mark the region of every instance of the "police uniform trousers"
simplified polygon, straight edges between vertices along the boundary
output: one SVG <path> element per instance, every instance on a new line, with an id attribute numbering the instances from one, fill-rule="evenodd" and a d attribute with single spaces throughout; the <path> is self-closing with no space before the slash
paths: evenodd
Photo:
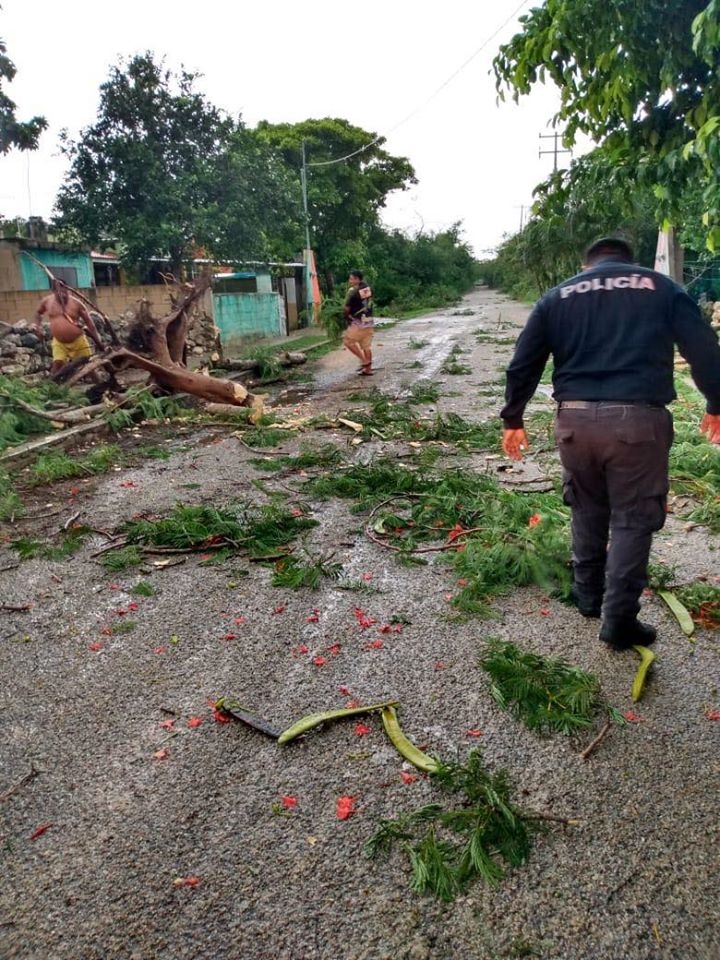
<path id="1" fill-rule="evenodd" d="M 604 401 L 564 401 L 559 403 L 555 427 L 563 474 L 564 500 L 572 509 L 572 556 L 575 597 L 578 601 L 590 605 L 602 601 L 602 616 L 605 621 L 636 616 L 640 607 L 639 598 L 647 582 L 647 569 L 653 533 L 664 526 L 669 485 L 668 468 L 669 451 L 673 440 L 673 418 L 665 407 L 647 404 Z"/>

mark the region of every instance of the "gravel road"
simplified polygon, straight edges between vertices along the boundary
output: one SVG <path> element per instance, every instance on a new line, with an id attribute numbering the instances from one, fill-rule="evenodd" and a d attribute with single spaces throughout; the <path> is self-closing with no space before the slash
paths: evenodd
<path id="1" fill-rule="evenodd" d="M 719 706 L 719 637 L 703 630 L 691 645 L 657 597 L 646 598 L 644 617 L 659 628 L 658 659 L 636 723 L 614 729 L 587 762 L 578 755 L 591 738 L 538 737 L 495 705 L 478 662 L 486 637 L 497 636 L 534 652 L 561 657 L 597 675 L 609 702 L 627 711 L 636 656 L 612 653 L 597 641 L 597 624 L 530 588 L 497 601 L 497 618 L 459 620 L 449 614 L 454 574 L 439 556 L 425 566 L 406 567 L 364 534 L 364 518 L 345 501 L 308 501 L 296 477 L 263 472 L 250 462 L 260 456 L 228 429 L 174 426 L 127 431 L 124 442 L 162 446 L 171 456 L 45 489 L 31 508 L 37 514 L 63 508 L 57 516 L 6 524 L 0 532 L 0 593 L 5 607 L 31 605 L 28 611 L 0 611 L 0 958 L 30 960 L 505 960 L 716 960 L 720 959 L 718 782 L 720 725 L 705 714 Z M 236 722 L 218 723 L 209 702 L 228 694 L 282 728 L 308 712 L 397 698 L 404 730 L 419 745 L 450 760 L 481 744 L 488 768 L 507 771 L 522 806 L 578 821 L 573 827 L 554 824 L 536 839 L 529 861 L 494 887 L 477 884 L 449 905 L 411 892 L 407 859 L 369 860 L 363 847 L 381 819 L 438 799 L 431 777 L 413 777 L 373 716 L 361 737 L 352 721 L 325 726 L 284 747 Z M 356 360 L 341 349 L 309 364 L 314 380 L 270 395 L 274 413 L 295 422 L 320 412 L 335 416 L 363 406 L 355 395 L 374 388 L 400 398 L 419 379 L 439 385 L 440 400 L 423 408 L 479 420 L 497 416 L 503 367 L 528 310 L 491 291 L 478 288 L 457 307 L 382 328 L 374 340 L 378 370 L 373 379 L 356 376 Z M 19 559 L 9 539 L 44 537 L 75 515 L 98 531 L 113 529 L 138 513 L 163 513 L 177 503 L 267 502 L 277 492 L 320 522 L 307 537 L 308 550 L 330 554 L 343 568 L 343 580 L 297 591 L 271 587 L 272 569 L 240 558 L 209 566 L 198 555 L 109 575 L 97 560 L 107 538 L 99 532 L 68 560 Z M 718 538 L 673 520 L 656 540 L 656 556 L 674 565 L 681 580 L 716 575 Z M 293 454 L 304 444 L 334 444 L 362 464 L 379 455 L 411 457 L 412 449 L 383 440 L 353 444 L 353 430 L 339 424 L 328 430 L 306 430 L 263 455 Z M 518 469 L 497 475 L 509 483 L 532 483 L 556 469 L 554 454 L 539 451 Z M 497 452 L 460 458 L 448 447 L 446 463 L 496 473 Z M 443 363 L 457 346 L 470 375 L 443 374 Z M 342 821 L 336 814 L 340 797 L 352 797 L 356 813 Z M 151 597 L 131 592 L 140 581 L 152 584 Z M 531 409 L 552 409 L 541 391 Z"/>

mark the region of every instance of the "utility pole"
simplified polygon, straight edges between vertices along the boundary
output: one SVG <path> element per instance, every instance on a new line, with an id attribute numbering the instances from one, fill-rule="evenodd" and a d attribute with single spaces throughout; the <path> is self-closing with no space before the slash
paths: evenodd
<path id="1" fill-rule="evenodd" d="M 557 130 L 550 134 L 539 134 L 539 138 L 541 142 L 538 156 L 541 157 L 542 155 L 552 153 L 554 158 L 553 172 L 557 172 L 558 166 L 558 153 L 571 153 L 570 149 L 559 147 L 559 140 L 561 136 Z M 554 142 L 552 149 L 548 150 L 542 150 L 542 141 L 547 139 L 552 139 Z"/>
<path id="2" fill-rule="evenodd" d="M 306 142 L 302 141 L 302 153 L 301 182 L 303 209 L 305 224 L 305 253 L 304 257 L 305 267 L 305 288 L 306 326 L 310 325 L 314 319 L 314 308 L 313 285 L 315 267 L 310 242 L 310 222 L 307 189 L 307 169 L 305 147 Z"/>

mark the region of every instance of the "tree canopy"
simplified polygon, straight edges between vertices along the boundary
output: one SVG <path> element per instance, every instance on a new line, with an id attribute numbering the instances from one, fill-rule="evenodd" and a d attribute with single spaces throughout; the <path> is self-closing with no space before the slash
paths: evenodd
<path id="1" fill-rule="evenodd" d="M 71 162 L 69 173 L 56 201 L 56 226 L 95 244 L 108 240 L 121 242 L 123 260 L 128 266 L 155 256 L 167 256 L 174 268 L 201 248 L 211 257 L 257 258 L 271 252 L 274 221 L 284 223 L 278 235 L 286 237 L 298 202 L 287 175 L 262 146 L 250 137 L 240 119 L 235 120 L 208 102 L 195 88 L 197 75 L 183 70 L 174 74 L 148 52 L 111 69 L 109 79 L 100 87 L 100 103 L 96 122 L 82 131 L 77 143 L 64 137 L 64 150 Z"/>
<path id="2" fill-rule="evenodd" d="M 367 242 L 373 229 L 379 224 L 379 215 L 391 191 L 408 189 L 416 181 L 414 169 L 406 158 L 393 156 L 383 149 L 384 138 L 355 126 L 343 119 L 311 119 L 295 124 L 270 124 L 264 121 L 257 126 L 256 135 L 299 176 L 303 163 L 303 143 L 305 147 L 308 204 L 312 244 L 317 249 L 318 260 L 330 274 L 345 271 L 349 262 L 360 264 L 367 254 Z"/>
<path id="3" fill-rule="evenodd" d="M 16 74 L 16 69 L 14 64 L 7 55 L 7 48 L 5 42 L 0 39 L 0 155 L 4 155 L 14 148 L 22 150 L 33 150 L 37 148 L 40 134 L 47 128 L 47 122 L 44 117 L 37 116 L 28 121 L 22 122 L 16 119 L 16 105 L 3 91 L 3 82 L 11 82 Z"/>
<path id="4" fill-rule="evenodd" d="M 571 145 L 579 131 L 594 138 L 610 162 L 621 163 L 636 181 L 653 186 L 660 214 L 676 221 L 681 216 L 683 192 L 688 184 L 701 177 L 703 184 L 707 243 L 711 246 L 720 246 L 720 58 L 720 4 L 715 0 L 644 0 L 635 4 L 622 0 L 548 0 L 521 18 L 522 30 L 501 48 L 493 64 L 500 94 L 510 87 L 516 99 L 528 93 L 536 83 L 550 79 L 560 91 L 561 106 L 555 119 L 564 125 L 566 145 Z"/>

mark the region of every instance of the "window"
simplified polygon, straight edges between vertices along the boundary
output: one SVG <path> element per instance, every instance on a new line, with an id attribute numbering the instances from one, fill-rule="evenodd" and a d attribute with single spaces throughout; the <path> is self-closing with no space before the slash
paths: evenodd
<path id="1" fill-rule="evenodd" d="M 78 276 L 77 269 L 73 267 L 54 266 L 52 264 L 49 268 L 56 278 L 62 281 L 69 286 L 77 288 L 78 284 Z"/>

